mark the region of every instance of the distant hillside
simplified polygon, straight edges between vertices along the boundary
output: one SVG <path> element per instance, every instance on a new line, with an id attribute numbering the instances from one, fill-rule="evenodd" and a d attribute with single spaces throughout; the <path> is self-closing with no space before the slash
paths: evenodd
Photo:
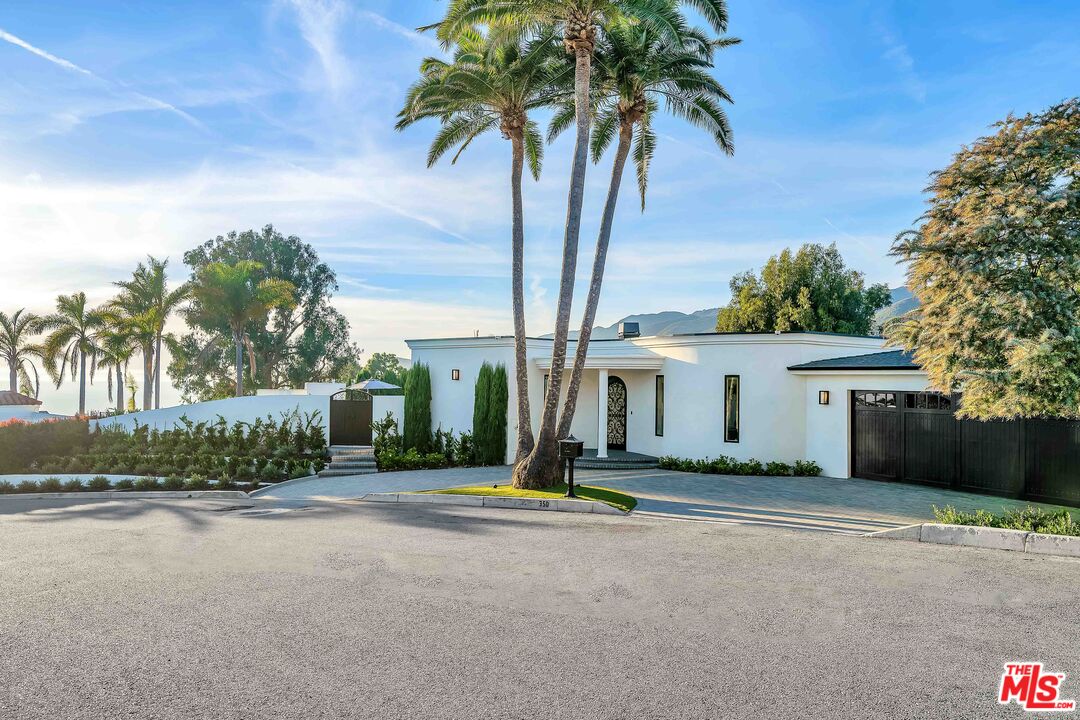
<path id="1" fill-rule="evenodd" d="M 657 313 L 629 315 L 606 327 L 598 326 L 594 328 L 592 337 L 596 339 L 611 339 L 617 337 L 619 322 L 638 322 L 641 336 L 670 335 L 709 332 L 715 331 L 718 308 L 710 308 L 697 311 L 689 314 L 676 311 L 665 311 Z M 571 331 L 570 339 L 577 338 L 577 331 Z M 542 337 L 552 337 L 552 332 Z"/>
<path id="2" fill-rule="evenodd" d="M 906 287 L 892 288 L 892 303 L 879 311 L 875 315 L 875 326 L 879 327 L 886 321 L 892 318 L 897 317 L 917 308 L 919 304 L 918 300 L 914 297 Z"/>

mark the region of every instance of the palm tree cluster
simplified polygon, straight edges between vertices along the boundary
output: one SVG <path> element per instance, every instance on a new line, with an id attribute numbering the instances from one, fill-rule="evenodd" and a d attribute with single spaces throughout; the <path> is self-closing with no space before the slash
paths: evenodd
<path id="1" fill-rule="evenodd" d="M 705 131 L 724 153 L 733 153 L 731 129 L 722 105 L 732 99 L 711 73 L 715 51 L 740 42 L 724 35 L 728 22 L 726 0 L 451 0 L 443 20 L 420 30 L 433 30 L 452 59 L 427 58 L 420 66 L 421 79 L 409 90 L 397 127 L 401 129 L 428 117 L 441 123 L 428 155 L 429 167 L 454 148 L 453 162 L 479 136 L 496 128 L 511 144 L 511 266 L 518 421 L 514 481 L 516 487 L 542 487 L 558 482 L 557 439 L 569 434 L 600 294 L 615 209 L 625 164 L 632 156 L 643 212 L 650 164 L 658 142 L 652 121 L 661 108 Z M 539 177 L 544 147 L 534 115 L 540 109 L 551 113 L 546 138 L 549 143 L 573 125 L 575 133 L 550 375 L 537 436 L 533 435 L 527 385 L 523 283 L 524 224 L 521 180 L 526 160 L 533 178 Z M 614 142 L 615 153 L 578 342 L 561 413 L 559 407 L 567 349 L 588 156 L 597 163 Z M 707 22 L 709 31 L 693 27 L 682 12 L 688 6 Z"/>
<path id="2" fill-rule="evenodd" d="M 294 304 L 294 286 L 282 280 L 256 280 L 256 272 L 262 268 L 255 262 L 213 263 L 191 281 L 170 287 L 167 274 L 168 261 L 150 257 L 138 264 L 130 279 L 113 283 L 118 290 L 117 296 L 94 308 L 83 291 L 57 297 L 55 312 L 42 316 L 20 309 L 9 315 L 0 311 L 0 356 L 9 366 L 9 390 L 39 397 L 40 381 L 37 364 L 41 364 L 58 389 L 66 379 L 79 382 L 78 414 L 86 414 L 86 387 L 100 370 L 107 373 L 109 401 L 115 397 L 115 413 L 124 413 L 124 387 L 134 391 L 128 368 L 137 355 L 142 360 L 142 409 L 160 408 L 163 349 L 175 340 L 165 329 L 169 318 L 185 304 L 191 304 L 191 311 L 223 319 L 232 328 L 236 352 L 236 395 L 242 395 L 242 354 L 247 338 L 244 328 L 249 321 L 264 322 L 271 309 Z"/>

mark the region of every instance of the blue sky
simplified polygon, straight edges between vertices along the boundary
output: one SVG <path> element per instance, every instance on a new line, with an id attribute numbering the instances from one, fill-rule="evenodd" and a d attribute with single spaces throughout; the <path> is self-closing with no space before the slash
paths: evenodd
<path id="1" fill-rule="evenodd" d="M 361 348 L 404 352 L 404 337 L 509 332 L 508 146 L 497 134 L 477 142 L 456 165 L 423 166 L 432 124 L 395 133 L 393 118 L 421 57 L 439 52 L 432 40 L 410 29 L 438 18 L 444 2 L 371 2 L 364 0 L 263 0 L 167 3 L 34 0 L 0 7 L 0 232 L 5 260 L 0 266 L 0 307 L 48 310 L 56 293 L 85 289 L 96 302 L 147 253 L 172 258 L 179 276 L 182 251 L 222 232 L 273 224 L 312 243 L 339 274 L 339 302 Z M 607 324 L 628 313 L 673 309 L 689 311 L 724 303 L 731 274 L 760 265 L 770 254 L 808 242 L 836 242 L 849 263 L 875 281 L 900 284 L 903 273 L 886 254 L 893 236 L 919 217 L 928 174 L 1006 113 L 1034 111 L 1078 92 L 1080 4 L 1071 1 L 997 2 L 730 0 L 731 33 L 745 42 L 719 56 L 716 73 L 737 102 L 730 110 L 736 157 L 723 158 L 700 131 L 664 118 L 646 214 L 627 193 L 619 206 L 599 322 Z M 571 145 L 569 135 L 548 149 L 544 176 L 526 186 L 526 266 L 530 332 L 551 329 Z M 589 169 L 579 277 L 584 285 L 611 158 Z M 71 391 L 48 394 L 50 409 L 71 410 Z M 102 386 L 91 393 L 91 406 L 104 405 Z"/>

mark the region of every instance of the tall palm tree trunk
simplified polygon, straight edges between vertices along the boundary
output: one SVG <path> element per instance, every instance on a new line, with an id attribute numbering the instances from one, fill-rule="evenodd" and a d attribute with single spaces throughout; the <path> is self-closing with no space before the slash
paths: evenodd
<path id="1" fill-rule="evenodd" d="M 534 448 L 534 437 L 532 432 L 529 394 L 525 321 L 523 265 L 524 243 L 522 187 L 524 157 L 524 135 L 520 130 L 511 134 L 512 148 L 512 296 L 515 349 L 515 372 L 517 411 L 517 433 L 515 463 L 521 462 Z"/>
<path id="2" fill-rule="evenodd" d="M 578 340 L 574 362 L 558 427 L 558 438 L 568 436 L 576 408 L 576 404 L 590 339 L 601 290 L 613 220 L 625 164 L 630 151 L 633 137 L 633 124 L 624 121 L 620 127 L 619 141 L 615 157 L 596 247 L 590 285 Z M 606 389 L 600 388 L 600 393 Z"/>
<path id="3" fill-rule="evenodd" d="M 243 341 L 241 337 L 234 334 L 235 354 L 235 397 L 243 397 Z"/>
<path id="4" fill-rule="evenodd" d="M 159 410 L 160 406 L 161 367 L 162 339 L 161 333 L 158 333 L 156 339 L 155 359 L 154 380 L 154 408 Z"/>
<path id="5" fill-rule="evenodd" d="M 80 378 L 79 399 L 79 415 L 85 415 L 86 397 L 86 357 L 85 352 L 79 351 Z"/>
<path id="6" fill-rule="evenodd" d="M 516 466 L 513 475 L 513 486 L 520 488 L 539 488 L 560 482 L 556 428 L 556 418 L 562 385 L 576 268 L 584 185 L 587 163 L 590 120 L 589 92 L 593 43 L 589 40 L 574 44 L 575 60 L 575 104 L 576 136 L 569 195 L 555 333 L 553 342 L 551 367 L 539 434 L 533 451 Z"/>
<path id="7" fill-rule="evenodd" d="M 142 410 L 145 411 L 152 409 L 153 399 L 153 381 L 154 363 L 153 344 L 151 343 L 143 347 L 143 401 Z"/>
<path id="8" fill-rule="evenodd" d="M 116 411 L 118 415 L 124 413 L 124 397 L 125 393 L 123 373 L 123 368 L 122 364 L 118 362 L 116 366 Z"/>
<path id="9" fill-rule="evenodd" d="M 8 360 L 9 372 L 9 390 L 12 392 L 18 392 L 18 377 L 17 364 Z"/>

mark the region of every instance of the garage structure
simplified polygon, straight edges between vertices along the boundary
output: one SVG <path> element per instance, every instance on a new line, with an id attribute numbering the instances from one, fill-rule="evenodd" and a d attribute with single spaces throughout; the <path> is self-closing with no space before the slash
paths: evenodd
<path id="1" fill-rule="evenodd" d="M 1080 505 L 1080 421 L 1058 419 L 1025 419 L 983 422 L 956 418 L 963 396 L 891 384 L 879 378 L 896 376 L 901 370 L 919 371 L 909 355 L 900 350 L 854 357 L 827 359 L 790 368 L 805 373 L 862 373 L 848 381 L 854 388 L 847 390 L 850 476 L 861 478 L 912 483 L 1047 502 Z M 864 390 L 858 383 L 874 386 Z"/>

